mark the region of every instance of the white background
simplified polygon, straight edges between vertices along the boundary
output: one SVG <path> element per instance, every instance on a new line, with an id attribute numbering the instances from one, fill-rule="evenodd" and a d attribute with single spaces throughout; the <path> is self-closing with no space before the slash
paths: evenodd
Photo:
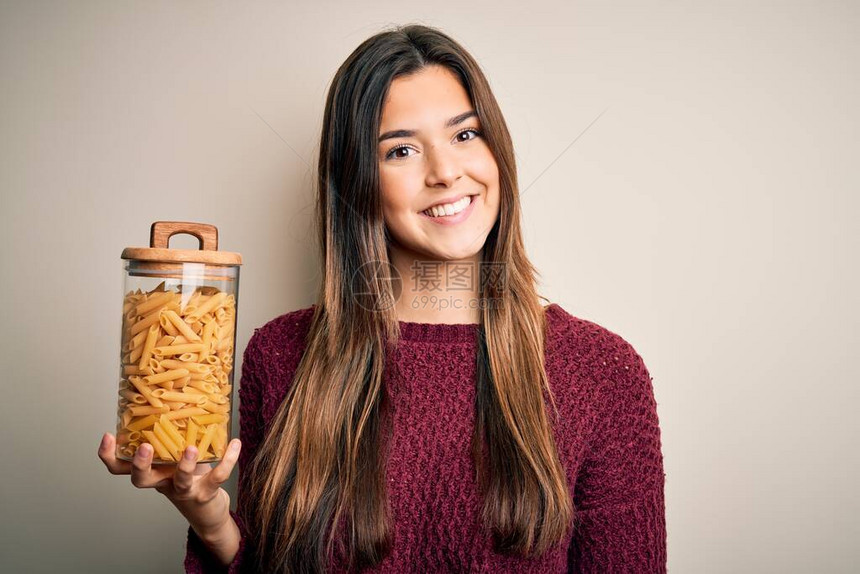
<path id="1" fill-rule="evenodd" d="M 541 292 L 569 312 L 618 332 L 641 353 L 652 375 L 663 436 L 670 571 L 681 573 L 742 572 L 856 572 L 860 561 L 857 352 L 858 72 L 858 6 L 849 2 L 530 2 L 473 1 L 420 3 L 48 2 L 3 2 L 0 6 L 0 235 L 2 307 L 2 502 L 0 569 L 5 572 L 181 572 L 187 523 L 160 494 L 108 474 L 95 452 L 102 433 L 114 430 L 122 289 L 120 253 L 125 246 L 146 246 L 151 221 L 188 220 L 217 224 L 223 250 L 243 253 L 236 366 L 253 330 L 279 314 L 312 304 L 317 280 L 311 190 L 324 97 L 335 70 L 358 44 L 387 25 L 420 22 L 439 27 L 460 41 L 482 64 L 508 121 L 516 145 L 528 251 L 542 274 Z M 196 248 L 196 240 L 176 237 L 170 247 Z"/>

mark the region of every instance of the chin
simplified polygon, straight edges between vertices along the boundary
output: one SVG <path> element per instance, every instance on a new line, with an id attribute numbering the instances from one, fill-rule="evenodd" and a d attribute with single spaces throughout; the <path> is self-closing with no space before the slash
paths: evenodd
<path id="1" fill-rule="evenodd" d="M 451 249 L 441 252 L 437 250 L 428 252 L 432 257 L 433 259 L 445 261 L 453 261 L 473 259 L 479 252 L 479 250 L 470 249 L 466 247 L 458 249 Z"/>

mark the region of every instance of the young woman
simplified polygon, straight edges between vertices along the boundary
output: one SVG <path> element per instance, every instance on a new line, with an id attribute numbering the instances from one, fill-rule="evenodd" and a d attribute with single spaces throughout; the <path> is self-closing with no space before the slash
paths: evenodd
<path id="1" fill-rule="evenodd" d="M 276 318 L 255 331 L 245 351 L 240 388 L 240 435 L 218 466 L 194 465 L 194 447 L 174 471 L 151 467 L 151 449 L 140 446 L 133 463 L 114 460 L 114 437 L 108 433 L 98 453 L 113 474 L 130 474 L 133 485 L 164 493 L 189 521 L 186 571 L 201 572 L 664 572 L 666 567 L 663 459 L 656 405 L 649 373 L 638 353 L 620 336 L 592 322 L 572 316 L 555 303 L 544 307 L 536 290 L 536 273 L 524 250 L 513 147 L 502 113 L 478 64 L 457 42 L 434 28 L 412 24 L 379 33 L 362 43 L 338 70 L 327 97 L 319 152 L 317 210 L 323 279 L 316 304 Z M 223 487 L 238 460 L 239 498 L 235 513 Z"/>

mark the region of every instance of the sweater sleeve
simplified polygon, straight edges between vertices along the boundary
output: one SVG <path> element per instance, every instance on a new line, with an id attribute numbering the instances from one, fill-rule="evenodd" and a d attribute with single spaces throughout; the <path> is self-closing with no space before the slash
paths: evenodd
<path id="1" fill-rule="evenodd" d="M 667 566 L 664 484 L 665 480 L 659 423 L 651 378 L 643 360 L 627 342 L 615 335 L 615 347 L 600 362 L 605 365 L 596 394 L 598 414 L 575 490 L 574 532 L 569 552 L 568 573 L 581 574 L 597 572 L 665 573 Z"/>
<path id="2" fill-rule="evenodd" d="M 239 514 L 243 499 L 245 474 L 264 436 L 264 425 L 262 415 L 263 378 L 259 367 L 261 363 L 258 357 L 258 337 L 256 332 L 247 345 L 243 358 L 242 373 L 238 392 L 240 401 L 239 409 L 240 437 L 242 445 L 238 462 L 237 499 L 237 510 L 230 513 L 239 528 L 241 536 L 239 549 L 232 563 L 227 567 L 221 566 L 193 529 L 189 526 L 184 566 L 187 574 L 203 574 L 222 573 L 235 574 L 242 571 L 241 568 L 247 553 L 246 544 L 248 540 L 247 530 Z"/>

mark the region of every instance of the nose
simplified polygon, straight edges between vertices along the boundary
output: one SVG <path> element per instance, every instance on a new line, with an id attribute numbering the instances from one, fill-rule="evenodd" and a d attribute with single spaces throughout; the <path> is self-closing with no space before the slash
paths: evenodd
<path id="1" fill-rule="evenodd" d="M 462 175 L 463 169 L 456 155 L 456 150 L 450 149 L 445 146 L 437 146 L 430 147 L 426 152 L 427 164 L 426 185 L 429 187 L 451 187 Z"/>

